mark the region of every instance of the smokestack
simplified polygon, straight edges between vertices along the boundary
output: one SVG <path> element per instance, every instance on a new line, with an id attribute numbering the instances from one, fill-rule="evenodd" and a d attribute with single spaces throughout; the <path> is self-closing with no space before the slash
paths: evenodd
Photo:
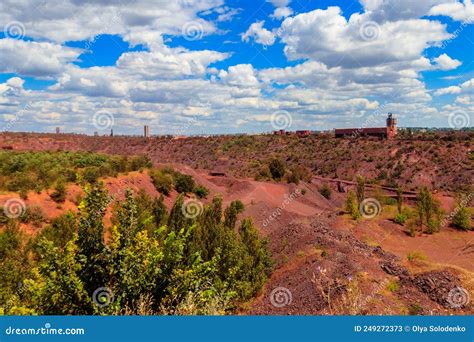
<path id="1" fill-rule="evenodd" d="M 55 132 L 56 130 L 56 134 L 60 134 L 60 127 L 56 127 Z"/>
<path id="2" fill-rule="evenodd" d="M 146 125 L 144 127 L 144 137 L 146 138 L 150 137 L 150 132 L 149 127 L 150 126 Z"/>

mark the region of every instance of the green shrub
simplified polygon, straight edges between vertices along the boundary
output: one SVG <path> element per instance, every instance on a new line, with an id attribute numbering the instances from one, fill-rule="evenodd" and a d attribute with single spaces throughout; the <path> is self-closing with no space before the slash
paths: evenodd
<path id="1" fill-rule="evenodd" d="M 408 311 L 409 315 L 418 315 L 423 311 L 422 307 L 418 304 L 410 304 L 408 308 Z"/>
<path id="2" fill-rule="evenodd" d="M 442 212 L 440 208 L 439 202 L 434 199 L 431 193 L 427 187 L 422 187 L 419 192 L 417 198 L 417 209 L 419 221 L 422 230 L 423 232 L 423 226 L 427 227 L 425 232 L 430 234 L 439 231 L 441 220 Z"/>
<path id="3" fill-rule="evenodd" d="M 396 198 L 388 197 L 382 197 L 382 201 L 379 201 L 382 203 L 386 205 L 397 205 L 397 200 Z"/>
<path id="4" fill-rule="evenodd" d="M 95 166 L 91 167 L 88 167 L 83 170 L 82 176 L 85 181 L 92 184 L 97 183 L 99 176 L 99 171 L 98 167 L 93 167 Z"/>
<path id="5" fill-rule="evenodd" d="M 272 174 L 270 172 L 268 165 L 263 165 L 258 171 L 255 176 L 254 179 L 258 181 L 267 180 L 271 179 L 272 178 Z"/>
<path id="6" fill-rule="evenodd" d="M 395 292 L 398 291 L 399 287 L 400 287 L 398 282 L 396 281 L 392 281 L 388 284 L 387 289 L 387 290 L 391 292 Z"/>
<path id="7" fill-rule="evenodd" d="M 43 210 L 38 206 L 28 206 L 24 212 L 19 218 L 22 223 L 30 223 L 37 227 L 40 227 L 41 225 L 45 220 L 45 218 Z"/>
<path id="8" fill-rule="evenodd" d="M 332 191 L 329 185 L 325 184 L 319 189 L 320 194 L 327 199 L 331 199 Z"/>
<path id="9" fill-rule="evenodd" d="M 360 219 L 361 215 L 359 209 L 359 207 L 357 201 L 356 196 L 353 191 L 349 191 L 346 200 L 346 210 L 351 216 L 354 220 Z"/>
<path id="10" fill-rule="evenodd" d="M 27 200 L 28 198 L 28 191 L 26 189 L 22 189 L 19 191 L 19 195 L 22 200 Z"/>
<path id="11" fill-rule="evenodd" d="M 292 183 L 296 184 L 297 185 L 299 184 L 300 180 L 299 176 L 295 173 L 291 172 L 287 175 L 287 182 L 291 184 Z"/>
<path id="12" fill-rule="evenodd" d="M 194 189 L 194 193 L 200 198 L 205 198 L 209 194 L 209 190 L 205 187 L 201 185 L 199 186 L 198 186 Z"/>
<path id="13" fill-rule="evenodd" d="M 65 201 L 66 197 L 66 190 L 65 186 L 63 182 L 59 181 L 56 185 L 55 189 L 54 190 L 50 195 L 51 198 L 57 203 L 62 203 Z"/>
<path id="14" fill-rule="evenodd" d="M 274 180 L 280 180 L 285 174 L 285 165 L 281 160 L 277 159 L 272 159 L 274 160 L 271 160 L 268 167 L 271 175 Z"/>
<path id="15" fill-rule="evenodd" d="M 148 168 L 152 167 L 152 163 L 150 158 L 146 155 L 139 155 L 141 156 L 136 156 L 132 158 L 129 162 L 128 170 L 131 171 L 136 171 L 144 168 Z"/>
<path id="16" fill-rule="evenodd" d="M 405 214 L 401 213 L 397 213 L 394 220 L 397 224 L 404 225 L 408 218 Z"/>
<path id="17" fill-rule="evenodd" d="M 423 253 L 416 251 L 412 251 L 414 252 L 409 252 L 407 255 L 407 260 L 411 262 L 419 261 L 423 261 L 427 260 L 427 258 Z"/>
<path id="18" fill-rule="evenodd" d="M 470 209 L 464 206 L 460 206 L 458 210 L 456 212 L 452 219 L 452 225 L 463 230 L 472 230 L 471 213 Z"/>
<path id="19" fill-rule="evenodd" d="M 164 173 L 163 171 L 155 169 L 151 169 L 153 170 L 150 170 L 149 174 L 151 178 L 152 182 L 157 190 L 158 191 L 163 194 L 163 195 L 168 196 L 171 191 L 173 187 L 173 177 L 172 175 L 168 173 Z"/>
<path id="20" fill-rule="evenodd" d="M 195 187 L 195 183 L 193 177 L 189 175 L 182 174 L 178 174 L 176 177 L 175 182 L 175 190 L 179 193 L 186 193 L 193 192 Z"/>

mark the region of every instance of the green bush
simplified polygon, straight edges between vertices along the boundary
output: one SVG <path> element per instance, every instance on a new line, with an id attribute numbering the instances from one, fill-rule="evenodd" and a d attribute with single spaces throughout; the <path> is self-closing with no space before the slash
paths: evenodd
<path id="1" fill-rule="evenodd" d="M 427 187 L 422 187 L 419 192 L 417 198 L 417 208 L 419 223 L 423 233 L 423 226 L 427 226 L 425 232 L 431 234 L 437 232 L 440 228 L 442 212 L 438 201 L 434 199 L 430 191 Z"/>
<path id="2" fill-rule="evenodd" d="M 353 191 L 349 191 L 347 196 L 346 201 L 345 207 L 347 212 L 351 215 L 352 219 L 357 220 L 361 217 L 361 215 L 359 209 L 359 205 L 358 205 L 356 196 Z"/>
<path id="3" fill-rule="evenodd" d="M 45 220 L 45 216 L 43 210 L 38 206 L 28 206 L 24 212 L 19 218 L 22 223 L 30 223 L 34 225 L 36 227 L 40 227 Z"/>
<path id="4" fill-rule="evenodd" d="M 176 176 L 175 183 L 175 190 L 179 193 L 186 193 L 193 192 L 195 187 L 195 183 L 193 178 L 189 175 L 181 174 L 180 173 Z"/>
<path id="5" fill-rule="evenodd" d="M 332 194 L 332 191 L 328 184 L 324 184 L 319 190 L 320 194 L 327 199 L 330 199 Z"/>
<path id="6" fill-rule="evenodd" d="M 28 191 L 26 189 L 22 189 L 19 191 L 19 195 L 22 200 L 27 200 L 28 198 Z"/>
<path id="7" fill-rule="evenodd" d="M 401 213 L 397 213 L 394 219 L 394 220 L 397 224 L 404 225 L 408 218 L 405 214 Z"/>
<path id="8" fill-rule="evenodd" d="M 209 194 L 209 190 L 205 187 L 201 185 L 199 186 L 198 186 L 194 189 L 194 193 L 200 198 L 205 198 Z"/>
<path id="9" fill-rule="evenodd" d="M 463 230 L 472 230 L 471 213 L 470 209 L 464 206 L 461 206 L 456 212 L 452 219 L 452 225 Z"/>
<path id="10" fill-rule="evenodd" d="M 233 311 L 239 303 L 246 302 L 260 291 L 270 274 L 272 266 L 267 240 L 260 238 L 256 227 L 250 219 L 243 219 L 238 230 L 228 229 L 222 219 L 222 199 L 216 198 L 209 204 L 199 209 L 195 217 L 185 217 L 182 209 L 184 194 L 179 195 L 167 225 L 161 225 L 164 216 L 168 215 L 161 199 L 154 201 L 143 194 L 134 197 L 131 191 L 127 191 L 125 200 L 118 203 L 113 213 L 109 242 L 104 241 L 104 217 L 110 198 L 100 183 L 86 188 L 77 216 L 71 213 L 61 216 L 36 235 L 29 247 L 34 253 L 34 258 L 27 258 L 27 253 L 23 249 L 26 240 L 10 222 L 8 228 L 0 230 L 0 268 L 2 272 L 0 279 L 0 312 L 8 314 L 20 312 L 43 315 L 84 315 L 137 314 L 145 310 L 151 314 L 225 314 Z M 105 286 L 116 299 L 104 306 L 95 305 L 90 294 Z M 240 201 L 234 201 L 229 212 L 239 212 L 244 208 Z M 18 298 L 17 286 L 20 282 L 25 284 L 24 290 Z M 150 232 L 144 222 L 151 223 L 152 228 Z M 15 303 L 19 306 L 12 312 Z"/>
<path id="11" fill-rule="evenodd" d="M 281 160 L 277 159 L 272 159 L 274 160 L 271 160 L 268 166 L 271 175 L 274 180 L 280 180 L 285 174 L 285 165 Z"/>
<path id="12" fill-rule="evenodd" d="M 97 183 L 99 176 L 99 168 L 97 167 L 91 166 L 93 167 L 88 167 L 84 169 L 82 176 L 85 181 L 91 184 Z"/>
<path id="13" fill-rule="evenodd" d="M 173 187 L 174 180 L 172 175 L 168 173 L 164 173 L 163 171 L 155 169 L 151 169 L 153 170 L 150 170 L 149 174 L 151 178 L 152 182 L 157 190 L 158 191 L 163 194 L 163 195 L 168 196 L 171 191 Z"/>
<path id="14" fill-rule="evenodd" d="M 57 203 L 61 203 L 65 202 L 66 196 L 66 190 L 65 186 L 63 182 L 59 181 L 56 185 L 56 186 L 54 190 L 50 195 L 51 198 Z"/>
<path id="15" fill-rule="evenodd" d="M 30 152 L 0 151 L 0 177 L 2 177 L 2 182 L 0 182 L 0 189 L 11 191 L 23 192 L 30 190 L 34 190 L 39 193 L 44 189 L 50 188 L 57 180 L 60 176 L 64 182 L 76 182 L 78 173 L 89 183 L 95 183 L 99 177 L 113 176 L 118 172 L 133 171 L 152 165 L 146 156 L 140 156 L 129 159 L 121 156 L 110 156 L 88 152 Z"/>

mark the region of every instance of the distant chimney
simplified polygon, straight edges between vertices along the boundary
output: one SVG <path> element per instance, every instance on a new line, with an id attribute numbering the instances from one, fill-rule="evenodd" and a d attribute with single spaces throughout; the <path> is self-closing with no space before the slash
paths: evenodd
<path id="1" fill-rule="evenodd" d="M 60 127 L 56 127 L 55 132 L 56 130 L 56 134 L 60 134 Z"/>
<path id="2" fill-rule="evenodd" d="M 386 120 L 387 134 L 387 138 L 391 139 L 394 138 L 397 133 L 397 119 L 393 117 L 393 115 L 392 113 L 388 113 L 388 116 Z"/>
<path id="3" fill-rule="evenodd" d="M 114 136 L 113 129 L 111 129 L 111 131 L 110 136 L 113 137 Z"/>
<path id="4" fill-rule="evenodd" d="M 150 132 L 149 127 L 150 126 L 146 125 L 144 127 L 144 137 L 146 138 L 150 137 Z"/>

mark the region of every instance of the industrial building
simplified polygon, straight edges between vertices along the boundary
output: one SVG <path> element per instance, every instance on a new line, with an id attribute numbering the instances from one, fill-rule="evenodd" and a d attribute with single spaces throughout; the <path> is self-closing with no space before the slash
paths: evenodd
<path id="1" fill-rule="evenodd" d="M 386 127 L 364 128 L 335 129 L 335 135 L 337 138 L 346 137 L 371 136 L 381 137 L 388 139 L 392 139 L 396 136 L 397 132 L 397 119 L 393 117 L 393 113 L 388 113 L 388 116 L 386 120 Z"/>

